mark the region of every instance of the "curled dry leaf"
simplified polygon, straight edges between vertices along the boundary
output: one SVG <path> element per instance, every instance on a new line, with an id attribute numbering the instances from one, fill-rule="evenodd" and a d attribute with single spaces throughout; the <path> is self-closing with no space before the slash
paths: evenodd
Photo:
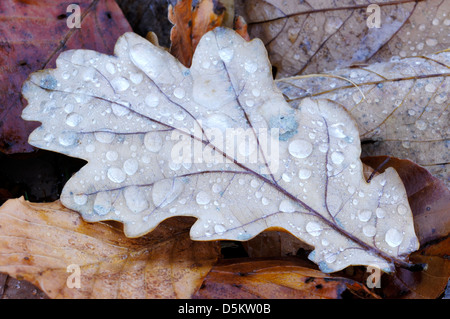
<path id="1" fill-rule="evenodd" d="M 362 67 L 347 68 L 311 77 L 295 77 L 277 80 L 277 85 L 294 108 L 298 108 L 298 103 L 306 97 L 331 99 L 345 107 L 357 122 L 363 146 L 363 156 L 386 155 L 408 159 L 425 167 L 436 176 L 448 184 L 448 172 L 450 153 L 448 146 L 450 135 L 448 124 L 450 120 L 448 106 L 449 102 L 448 95 L 450 88 L 450 52 L 443 52 L 435 55 L 393 60 L 389 62 L 377 63 Z"/>
<path id="2" fill-rule="evenodd" d="M 295 75 L 316 73 L 341 67 L 349 66 L 354 63 L 387 61 L 393 56 L 403 57 L 430 54 L 448 48 L 450 43 L 448 30 L 450 5 L 449 1 L 415 1 L 365 1 L 356 3 L 352 0 L 335 1 L 331 0 L 299 1 L 269 0 L 242 0 L 236 2 L 236 12 L 245 18 L 249 25 L 250 36 L 261 38 L 267 47 L 271 61 L 278 69 L 277 78 Z M 368 27 L 368 20 L 374 22 L 374 9 L 368 9 L 368 5 L 378 5 L 376 14 L 379 18 L 379 27 Z"/>
<path id="3" fill-rule="evenodd" d="M 379 298 L 364 286 L 352 280 L 340 277 L 332 277 L 319 271 L 306 267 L 298 259 L 281 258 L 277 259 L 255 260 L 242 259 L 226 261 L 214 266 L 205 279 L 201 287 L 193 297 L 197 298 L 236 299 L 262 298 L 269 299 L 334 299 L 341 298 L 343 293 L 347 291 L 359 297 L 370 298 Z"/>
<path id="4" fill-rule="evenodd" d="M 168 14 L 169 20 L 174 26 L 171 30 L 170 38 L 171 42 L 171 46 L 170 50 L 171 54 L 178 58 L 182 64 L 188 67 L 191 65 L 193 54 L 202 36 L 209 31 L 221 25 L 226 12 L 224 7 L 219 1 L 207 0 L 199 0 L 194 7 L 191 0 L 179 0 L 174 6 L 169 5 Z"/>
<path id="5" fill-rule="evenodd" d="M 24 1 L 2 0 L 0 4 L 0 19 L 2 23 L 2 39 L 0 46 L 0 150 L 8 154 L 34 151 L 32 147 L 27 143 L 28 134 L 37 127 L 37 123 L 24 122 L 19 116 L 25 105 L 25 101 L 21 99 L 21 87 L 24 81 L 30 73 L 42 69 L 55 66 L 55 60 L 59 53 L 67 49 L 85 48 L 111 54 L 115 43 L 118 37 L 131 29 L 115 1 L 99 0 L 82 0 L 75 2 L 80 6 L 81 16 L 81 28 L 68 28 L 67 21 L 67 7 L 75 1 L 48 0 L 44 1 Z"/>
<path id="6" fill-rule="evenodd" d="M 0 271 L 5 272 L 14 277 L 21 277 L 33 283 L 52 298 L 190 298 L 199 288 L 205 276 L 216 262 L 219 254 L 218 244 L 214 242 L 194 242 L 189 239 L 189 228 L 192 224 L 192 218 L 178 218 L 167 220 L 149 235 L 136 239 L 129 239 L 124 236 L 122 230 L 105 223 L 90 224 L 82 220 L 78 213 L 69 210 L 57 202 L 41 204 L 27 202 L 22 198 L 8 201 L 0 208 Z M 72 272 L 79 266 L 80 285 L 76 290 L 66 283 L 76 283 L 68 270 Z"/>
<path id="7" fill-rule="evenodd" d="M 197 240 L 248 240 L 267 228 L 283 228 L 316 249 L 308 256 L 326 272 L 336 271 L 353 264 L 373 265 L 389 270 L 393 262 L 408 267 L 407 255 L 418 248 L 411 213 L 403 184 L 394 169 L 388 169 L 367 183 L 363 175 L 359 134 L 355 123 L 342 107 L 329 101 L 304 99 L 298 109 L 293 110 L 273 83 L 271 69 L 263 43 L 257 39 L 247 42 L 230 29 L 216 28 L 201 39 L 194 56 L 191 69 L 187 69 L 168 53 L 133 33 L 127 33 L 118 40 L 113 57 L 87 50 L 65 51 L 57 60 L 57 69 L 34 73 L 24 85 L 23 93 L 30 105 L 23 111 L 23 119 L 43 122 L 30 136 L 29 142 L 38 147 L 85 159 L 89 163 L 72 177 L 64 187 L 61 197 L 63 205 L 80 212 L 87 221 L 116 220 L 123 223 L 126 235 L 132 237 L 141 236 L 155 228 L 162 221 L 173 216 L 192 216 L 198 219 L 191 229 L 191 238 Z"/>

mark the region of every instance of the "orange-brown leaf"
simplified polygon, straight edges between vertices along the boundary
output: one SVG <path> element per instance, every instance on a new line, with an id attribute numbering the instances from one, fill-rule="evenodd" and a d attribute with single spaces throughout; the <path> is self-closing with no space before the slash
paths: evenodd
<path id="1" fill-rule="evenodd" d="M 192 7 L 192 0 L 179 0 L 175 6 L 169 6 L 169 11 L 168 16 L 169 20 L 174 26 L 171 31 L 170 36 L 171 42 L 171 46 L 170 50 L 171 54 L 178 58 L 182 64 L 189 68 L 195 49 L 200 39 L 204 34 L 221 25 L 225 14 L 225 9 L 219 1 L 215 0 L 200 0 L 196 6 Z"/>
<path id="2" fill-rule="evenodd" d="M 237 16 L 234 23 L 234 28 L 237 33 L 246 40 L 248 41 L 252 40 L 251 39 L 248 33 L 248 26 L 245 20 L 242 16 Z"/>
<path id="3" fill-rule="evenodd" d="M 8 200 L 0 209 L 0 272 L 5 272 L 14 277 L 20 277 L 35 284 L 51 298 L 189 298 L 199 287 L 203 279 L 217 259 L 219 254 L 217 242 L 195 242 L 189 239 L 189 230 L 193 222 L 190 218 L 169 219 L 163 223 L 149 235 L 141 238 L 131 239 L 124 236 L 122 230 L 107 223 L 87 223 L 76 213 L 62 206 L 59 201 L 47 204 L 33 204 L 22 199 Z M 67 272 L 68 265 L 76 265 L 80 267 L 80 288 L 69 288 L 66 283 L 71 273 Z"/>
<path id="4" fill-rule="evenodd" d="M 194 51 L 198 43 L 203 35 L 216 27 L 221 26 L 225 13 L 225 7 L 217 0 L 200 0 L 198 6 L 194 8 L 193 14 L 192 29 L 192 44 Z"/>
<path id="5" fill-rule="evenodd" d="M 243 299 L 254 298 L 260 298 L 277 299 L 281 298 L 300 299 L 333 299 L 340 298 L 343 292 L 347 290 L 361 297 L 378 298 L 363 286 L 356 282 L 345 278 L 331 276 L 314 269 L 308 268 L 300 259 L 292 258 L 280 258 L 278 259 L 241 259 L 231 260 L 215 266 L 205 279 L 200 290 L 193 296 L 197 298 Z"/>

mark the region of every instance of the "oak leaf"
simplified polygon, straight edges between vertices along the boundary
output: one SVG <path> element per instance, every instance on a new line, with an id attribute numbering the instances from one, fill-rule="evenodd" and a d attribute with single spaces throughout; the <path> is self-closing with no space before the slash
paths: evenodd
<path id="1" fill-rule="evenodd" d="M 386 155 L 407 159 L 427 168 L 433 174 L 448 184 L 449 164 L 450 152 L 447 145 L 450 137 L 448 126 L 450 119 L 448 108 L 448 94 L 450 87 L 450 52 L 443 52 L 439 54 L 399 59 L 394 59 L 388 62 L 376 63 L 361 67 L 344 68 L 312 76 L 300 76 L 277 80 L 277 85 L 294 109 L 303 98 L 323 98 L 332 100 L 345 107 L 357 123 L 363 145 L 363 156 L 379 156 Z"/>
<path id="2" fill-rule="evenodd" d="M 101 222 L 93 224 L 87 223 L 76 213 L 66 208 L 58 201 L 51 203 L 30 203 L 21 198 L 7 201 L 0 209 L 0 271 L 32 282 L 51 298 L 183 298 L 190 298 L 199 288 L 204 278 L 218 258 L 219 251 L 217 242 L 195 242 L 189 239 L 189 229 L 192 224 L 192 219 L 184 217 L 167 220 L 149 235 L 135 239 L 126 238 L 121 229 L 113 225 Z M 74 286 L 77 282 L 73 275 L 76 268 L 79 270 L 79 286 Z"/>
<path id="3" fill-rule="evenodd" d="M 237 14 L 244 16 L 249 26 L 250 36 L 261 38 L 266 46 L 273 65 L 278 69 L 277 78 L 303 74 L 311 74 L 348 66 L 359 63 L 387 61 L 393 56 L 406 57 L 425 55 L 441 51 L 449 47 L 450 41 L 448 32 L 450 3 L 446 1 L 423 0 L 359 2 L 348 0 L 340 1 L 326 0 L 304 1 L 262 0 L 235 1 Z M 378 19 L 379 24 L 373 25 L 374 19 Z"/>
<path id="4" fill-rule="evenodd" d="M 389 169 L 366 182 L 359 157 L 361 151 L 357 126 L 342 107 L 329 101 L 304 99 L 297 111 L 288 105 L 272 80 L 271 69 L 263 43 L 257 39 L 247 42 L 230 29 L 216 28 L 201 39 L 194 55 L 191 69 L 187 69 L 167 52 L 133 33 L 126 33 L 117 42 L 114 57 L 87 50 L 65 51 L 57 60 L 57 69 L 34 73 L 24 85 L 23 93 L 29 104 L 23 112 L 23 119 L 43 122 L 30 136 L 29 142 L 38 147 L 85 159 L 89 162 L 67 182 L 61 195 L 61 201 L 67 207 L 80 212 L 87 221 L 115 220 L 124 223 L 124 231 L 128 237 L 142 236 L 152 230 L 162 221 L 173 216 L 192 216 L 198 219 L 189 232 L 193 240 L 209 240 L 228 239 L 245 241 L 270 228 L 283 228 L 316 249 L 308 256 L 326 272 L 336 271 L 353 264 L 375 265 L 383 269 L 391 269 L 393 263 L 408 267 L 407 255 L 419 248 L 404 187 L 395 170 Z"/>
<path id="5" fill-rule="evenodd" d="M 420 243 L 420 249 L 410 255 L 410 259 L 416 263 L 426 264 L 428 266 L 423 271 L 415 272 L 400 268 L 393 274 L 383 276 L 381 284 L 384 297 L 389 298 L 438 298 L 444 291 L 450 276 L 450 262 L 447 257 L 450 252 L 450 241 L 449 237 L 450 229 L 450 191 L 444 182 L 433 176 L 425 169 L 410 161 L 382 156 L 362 158 L 364 163 L 378 169 L 381 173 L 388 167 L 395 168 L 404 183 L 411 209 L 413 213 L 416 232 Z"/>

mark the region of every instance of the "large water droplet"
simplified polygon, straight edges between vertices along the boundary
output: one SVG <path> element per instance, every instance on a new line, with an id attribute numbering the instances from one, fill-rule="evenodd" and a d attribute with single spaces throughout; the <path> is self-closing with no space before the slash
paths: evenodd
<path id="1" fill-rule="evenodd" d="M 113 112 L 115 115 L 120 117 L 121 116 L 127 115 L 130 111 L 127 107 L 117 104 L 113 103 L 111 107 Z"/>
<path id="2" fill-rule="evenodd" d="M 336 151 L 331 154 L 331 160 L 334 164 L 339 165 L 344 161 L 345 157 L 343 153 L 338 151 Z"/>
<path id="3" fill-rule="evenodd" d="M 251 187 L 256 188 L 261 184 L 257 181 L 259 180 L 253 179 L 250 183 Z"/>
<path id="4" fill-rule="evenodd" d="M 83 80 L 88 82 L 89 81 L 93 81 L 95 77 L 96 74 L 96 70 L 93 68 L 89 67 L 83 72 L 82 76 Z"/>
<path id="5" fill-rule="evenodd" d="M 154 133 L 150 132 L 151 133 L 147 133 L 144 138 L 144 144 L 147 150 L 148 150 L 155 153 L 160 151 L 162 147 L 163 143 L 162 139 L 158 133 Z"/>
<path id="6" fill-rule="evenodd" d="M 60 144 L 63 146 L 72 146 L 77 140 L 77 134 L 73 132 L 64 132 L 60 134 L 59 139 L 58 139 Z"/>
<path id="7" fill-rule="evenodd" d="M 128 208 L 134 213 L 139 213 L 148 208 L 148 203 L 145 194 L 140 188 L 136 186 L 131 186 L 133 187 L 129 187 L 125 188 L 124 193 L 124 197 Z"/>
<path id="8" fill-rule="evenodd" d="M 115 65 L 110 62 L 108 62 L 105 66 L 106 70 L 111 74 L 115 74 L 116 70 Z"/>
<path id="9" fill-rule="evenodd" d="M 200 191 L 196 196 L 196 200 L 197 204 L 202 205 L 207 205 L 210 201 L 211 200 L 210 196 L 207 192 L 203 191 Z"/>
<path id="10" fill-rule="evenodd" d="M 346 136 L 346 134 L 344 132 L 344 124 L 340 123 L 338 123 L 330 126 L 329 131 L 330 135 L 339 138 L 345 138 Z"/>
<path id="11" fill-rule="evenodd" d="M 108 177 L 112 182 L 117 183 L 121 183 L 126 179 L 126 175 L 120 168 L 114 167 L 112 167 L 108 169 L 107 174 Z"/>
<path id="12" fill-rule="evenodd" d="M 250 73 L 255 73 L 258 67 L 256 62 L 251 60 L 247 60 L 244 65 L 245 70 Z"/>
<path id="13" fill-rule="evenodd" d="M 185 119 L 187 114 L 186 113 L 186 112 L 182 110 L 179 110 L 173 114 L 174 119 L 178 121 L 181 121 Z"/>
<path id="14" fill-rule="evenodd" d="M 108 151 L 106 154 L 106 156 L 107 160 L 112 161 L 114 161 L 118 159 L 118 153 L 115 151 Z"/>
<path id="15" fill-rule="evenodd" d="M 152 190 L 152 200 L 156 206 L 161 208 L 166 206 L 171 203 L 181 194 L 184 189 L 184 184 L 178 179 L 173 180 L 169 179 L 164 179 L 155 183 Z"/>
<path id="16" fill-rule="evenodd" d="M 136 159 L 132 158 L 130 158 L 125 161 L 123 165 L 123 168 L 126 174 L 130 176 L 135 174 L 137 172 L 138 168 L 138 162 Z"/>
<path id="17" fill-rule="evenodd" d="M 385 235 L 385 240 L 388 245 L 392 247 L 396 247 L 400 245 L 403 240 L 403 235 L 401 232 L 394 228 L 392 228 L 388 230 Z"/>
<path id="18" fill-rule="evenodd" d="M 372 212 L 368 210 L 360 210 L 362 211 L 358 211 L 358 216 L 359 220 L 363 222 L 367 222 L 371 218 L 372 214 Z"/>
<path id="19" fill-rule="evenodd" d="M 111 85 L 116 92 L 122 92 L 128 89 L 130 85 L 129 81 L 126 78 L 122 77 L 118 77 L 111 80 Z"/>
<path id="20" fill-rule="evenodd" d="M 231 61 L 234 55 L 234 50 L 231 48 L 224 48 L 218 51 L 219 55 L 223 62 L 228 63 Z"/>
<path id="21" fill-rule="evenodd" d="M 178 98 L 179 99 L 180 99 L 184 98 L 185 94 L 185 90 L 183 88 L 179 87 L 177 87 L 174 91 L 174 96 Z"/>
<path id="22" fill-rule="evenodd" d="M 311 175 L 312 173 L 309 169 L 301 168 L 299 171 L 298 175 L 300 179 L 304 180 L 308 179 Z"/>
<path id="23" fill-rule="evenodd" d="M 220 224 L 216 224 L 214 227 L 214 231 L 218 234 L 221 234 L 225 232 L 226 230 L 225 226 L 224 226 Z"/>
<path id="24" fill-rule="evenodd" d="M 150 94 L 146 96 L 144 102 L 145 100 L 145 104 L 150 107 L 154 107 L 158 106 L 159 102 L 159 97 L 156 95 Z"/>
<path id="25" fill-rule="evenodd" d="M 96 198 L 94 202 L 93 209 L 95 213 L 102 216 L 108 214 L 110 211 L 112 206 L 111 205 L 111 198 L 108 192 L 101 192 L 96 195 Z"/>
<path id="26" fill-rule="evenodd" d="M 68 126 L 75 127 L 79 124 L 80 124 L 83 118 L 82 116 L 77 113 L 71 113 L 67 115 L 66 119 L 66 123 Z"/>
<path id="27" fill-rule="evenodd" d="M 308 224 L 306 226 L 306 231 L 311 235 L 315 237 L 320 235 L 322 231 L 322 228 L 320 224 L 316 222 L 308 222 Z"/>
<path id="28" fill-rule="evenodd" d="M 288 150 L 291 155 L 297 158 L 301 158 L 302 159 L 307 157 L 312 153 L 313 147 L 311 143 L 305 140 L 298 139 L 291 142 L 288 147 Z"/>
<path id="29" fill-rule="evenodd" d="M 403 204 L 399 204 L 397 208 L 398 213 L 401 215 L 403 215 L 407 213 L 408 212 L 408 208 L 404 205 Z"/>
<path id="30" fill-rule="evenodd" d="M 95 132 L 94 135 L 97 141 L 102 143 L 109 144 L 113 141 L 115 136 L 114 133 L 110 132 L 100 131 L 99 132 Z"/>
<path id="31" fill-rule="evenodd" d="M 381 208 L 377 208 L 375 212 L 377 217 L 380 218 L 384 218 L 386 214 L 385 210 L 384 210 Z"/>
<path id="32" fill-rule="evenodd" d="M 143 78 L 143 74 L 141 73 L 131 73 L 130 76 L 130 80 L 135 84 L 140 84 L 142 82 Z"/>
<path id="33" fill-rule="evenodd" d="M 329 145 L 326 143 L 321 143 L 323 144 L 319 145 L 319 151 L 323 153 L 326 153 L 328 151 Z"/>
<path id="34" fill-rule="evenodd" d="M 296 211 L 296 207 L 294 203 L 292 201 L 288 200 L 282 200 L 279 206 L 279 210 L 282 212 L 287 213 L 291 213 Z"/>
<path id="35" fill-rule="evenodd" d="M 234 124 L 232 119 L 227 115 L 223 113 L 214 113 L 207 117 L 205 122 L 205 126 L 211 129 L 218 129 L 225 133 L 227 129 L 231 128 Z"/>
<path id="36" fill-rule="evenodd" d="M 365 225 L 363 228 L 363 233 L 368 237 L 373 237 L 376 233 L 376 228 L 372 225 Z"/>
<path id="37" fill-rule="evenodd" d="M 75 204 L 79 205 L 83 205 L 86 204 L 87 200 L 88 200 L 88 196 L 84 194 L 74 194 L 73 199 Z"/>

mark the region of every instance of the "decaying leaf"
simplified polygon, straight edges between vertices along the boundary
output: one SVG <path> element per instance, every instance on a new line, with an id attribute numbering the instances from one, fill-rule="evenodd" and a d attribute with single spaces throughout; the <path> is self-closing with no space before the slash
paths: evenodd
<path id="1" fill-rule="evenodd" d="M 224 7 L 218 0 L 200 0 L 194 7 L 191 0 L 181 0 L 174 6 L 170 5 L 168 10 L 169 14 L 169 21 L 174 24 L 170 34 L 171 44 L 170 53 L 178 58 L 182 64 L 188 67 L 191 65 L 192 57 L 200 39 L 205 33 L 221 25 L 226 12 Z"/>
<path id="2" fill-rule="evenodd" d="M 59 202 L 39 204 L 27 202 L 23 198 L 7 201 L 0 209 L 0 271 L 32 282 L 51 298 L 188 298 L 197 291 L 206 275 L 217 260 L 219 253 L 217 242 L 194 242 L 189 239 L 189 228 L 192 224 L 192 218 L 179 218 L 167 220 L 149 235 L 136 239 L 129 239 L 124 236 L 122 230 L 105 223 L 90 224 L 82 220 L 78 214 L 62 206 Z M 73 287 L 77 282 L 74 276 L 74 271 L 79 271 L 79 287 Z"/>
<path id="3" fill-rule="evenodd" d="M 350 0 L 335 1 L 331 0 L 299 1 L 269 0 L 241 0 L 236 2 L 236 11 L 245 18 L 249 25 L 250 36 L 261 38 L 267 47 L 272 64 L 278 68 L 277 78 L 303 74 L 311 74 L 348 66 L 355 63 L 388 61 L 392 56 L 417 56 L 434 53 L 448 48 L 450 43 L 448 28 L 450 21 L 448 17 L 450 10 L 450 2 L 430 0 L 424 1 L 371 1 L 357 2 Z"/>
<path id="4" fill-rule="evenodd" d="M 282 231 L 265 231 L 248 241 L 242 243 L 243 246 L 249 257 L 255 258 L 268 257 L 278 257 L 295 256 L 298 252 L 300 248 L 306 251 L 312 251 L 314 248 L 307 245 L 289 233 Z"/>
<path id="5" fill-rule="evenodd" d="M 0 151 L 8 154 L 34 151 L 32 147 L 27 143 L 28 134 L 37 127 L 37 123 L 24 122 L 19 116 L 25 105 L 25 101 L 21 99 L 21 86 L 31 72 L 46 68 L 55 66 L 55 60 L 59 53 L 67 49 L 86 48 L 110 54 L 118 37 L 131 29 L 115 1 L 101 0 L 81 0 L 76 2 L 79 6 L 81 14 L 80 18 L 81 28 L 69 28 L 67 22 L 68 18 L 67 7 L 75 2 L 70 0 L 23 1 L 4 0 L 0 2 L 0 14 L 2 39 L 0 45 Z"/>
<path id="6" fill-rule="evenodd" d="M 280 259 L 254 260 L 248 260 L 244 259 L 225 261 L 218 265 L 214 266 L 205 279 L 201 287 L 195 294 L 193 298 L 234 299 L 252 299 L 256 298 L 275 299 L 279 298 L 298 299 L 339 299 L 346 290 L 358 296 L 368 298 L 379 298 L 364 286 L 352 280 L 340 277 L 332 277 L 321 272 L 304 266 L 298 259 Z"/>
<path id="7" fill-rule="evenodd" d="M 450 89 L 450 52 L 443 52 L 438 54 L 411 58 L 396 59 L 389 62 L 372 64 L 364 67 L 345 68 L 313 77 L 295 77 L 278 80 L 277 85 L 295 109 L 304 97 L 331 99 L 345 107 L 357 122 L 363 146 L 363 156 L 387 155 L 410 160 L 425 167 L 436 176 L 448 184 L 450 152 L 448 146 L 450 135 L 449 126 L 448 93 Z"/>
<path id="8" fill-rule="evenodd" d="M 326 272 L 332 272 L 353 264 L 373 265 L 388 270 L 394 263 L 409 267 L 407 255 L 418 248 L 411 212 L 403 185 L 395 170 L 388 169 L 367 183 L 362 172 L 359 135 L 356 125 L 341 106 L 326 100 L 304 99 L 298 109 L 291 108 L 272 81 L 271 69 L 263 43 L 258 39 L 247 42 L 230 29 L 216 28 L 204 36 L 199 43 L 190 69 L 185 68 L 173 56 L 133 33 L 127 33 L 118 40 L 113 57 L 86 50 L 65 51 L 57 60 L 57 69 L 34 73 L 24 85 L 23 93 L 29 104 L 23 112 L 23 119 L 43 122 L 30 136 L 29 142 L 38 147 L 85 159 L 89 163 L 71 178 L 62 191 L 61 201 L 67 207 L 80 212 L 87 221 L 116 220 L 122 222 L 127 237 L 142 236 L 153 229 L 162 221 L 173 216 L 192 216 L 198 219 L 191 229 L 191 238 L 197 240 L 248 240 L 267 228 L 283 228 L 316 249 L 308 256 Z"/>

